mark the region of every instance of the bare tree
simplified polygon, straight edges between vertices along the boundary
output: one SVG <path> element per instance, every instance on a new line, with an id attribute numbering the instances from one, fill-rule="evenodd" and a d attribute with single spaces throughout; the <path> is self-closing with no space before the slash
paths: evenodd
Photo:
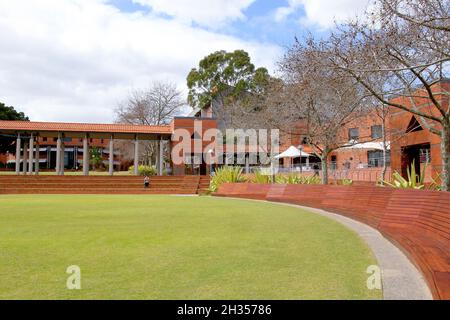
<path id="1" fill-rule="evenodd" d="M 433 133 L 441 137 L 442 173 L 442 188 L 450 191 L 450 109 L 447 102 L 449 94 L 447 87 L 441 84 L 448 80 L 450 55 L 450 0 L 379 0 L 372 11 L 368 12 L 364 21 L 353 21 L 342 26 L 330 38 L 330 47 L 335 52 L 329 58 L 335 66 L 352 77 L 384 105 L 402 110 L 418 116 L 423 126 Z M 424 101 L 428 102 L 432 107 L 422 105 Z M 380 77 L 385 80 L 380 87 Z M 399 96 L 404 98 L 393 99 Z"/>
<path id="2" fill-rule="evenodd" d="M 174 116 L 181 114 L 181 110 L 185 103 L 182 94 L 177 88 L 175 84 L 167 82 L 155 82 L 146 90 L 137 90 L 131 93 L 125 102 L 119 105 L 115 110 L 117 123 L 122 123 L 146 125 L 163 125 L 167 124 L 172 120 Z M 157 147 L 154 141 L 142 141 L 141 156 L 145 164 L 151 165 L 156 162 Z M 124 157 L 125 159 L 133 157 L 132 147 L 128 141 L 116 144 Z"/>
<path id="3" fill-rule="evenodd" d="M 337 149 L 354 145 L 357 141 L 349 141 L 348 137 L 342 130 L 347 123 L 367 114 L 365 107 L 365 100 L 368 96 L 354 80 L 343 72 L 336 71 L 329 63 L 328 57 L 331 53 L 321 41 L 316 41 L 311 38 L 302 43 L 297 42 L 288 52 L 281 63 L 281 70 L 283 71 L 286 84 L 286 88 L 280 92 L 280 107 L 271 109 L 287 127 L 292 131 L 300 121 L 305 125 L 299 127 L 299 134 L 304 136 L 314 153 L 322 160 L 322 184 L 328 184 L 328 158 L 331 152 Z"/>

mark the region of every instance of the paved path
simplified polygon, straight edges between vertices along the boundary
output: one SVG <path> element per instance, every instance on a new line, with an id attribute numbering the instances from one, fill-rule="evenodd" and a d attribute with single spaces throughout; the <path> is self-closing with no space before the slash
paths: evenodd
<path id="1" fill-rule="evenodd" d="M 432 299 L 432 295 L 422 275 L 404 254 L 404 253 L 388 240 L 377 230 L 365 224 L 341 215 L 314 208 L 277 202 L 268 202 L 271 203 L 295 207 L 299 208 L 328 217 L 342 224 L 357 233 L 368 245 L 374 254 L 381 270 L 382 278 L 383 296 L 385 300 L 427 300 Z M 238 198 L 233 198 L 236 199 L 254 201 L 261 201 L 259 200 L 254 200 Z"/>

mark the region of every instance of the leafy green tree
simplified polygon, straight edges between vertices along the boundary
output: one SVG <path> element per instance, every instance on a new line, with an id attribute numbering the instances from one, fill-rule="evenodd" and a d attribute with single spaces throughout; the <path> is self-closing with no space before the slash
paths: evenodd
<path id="1" fill-rule="evenodd" d="M 90 164 L 93 168 L 93 170 L 95 170 L 102 167 L 103 166 L 102 157 L 102 153 L 101 149 L 97 147 L 92 147 L 94 148 L 90 148 Z"/>
<path id="2" fill-rule="evenodd" d="M 224 105 L 226 98 L 239 98 L 244 93 L 262 93 L 269 80 L 269 75 L 266 68 L 257 68 L 252 64 L 248 53 L 242 50 L 237 50 L 233 52 L 227 52 L 222 50 L 213 53 L 205 57 L 199 63 L 199 67 L 191 70 L 187 77 L 187 83 L 189 90 L 188 101 L 192 107 L 204 108 L 211 100 L 219 98 Z"/>
<path id="3" fill-rule="evenodd" d="M 0 102 L 0 120 L 16 120 L 29 121 L 29 118 L 25 116 L 24 112 L 17 112 L 14 108 L 10 106 L 6 106 L 5 104 Z M 16 137 L 4 135 L 0 135 L 0 153 L 13 152 L 15 149 L 14 143 L 16 139 Z"/>

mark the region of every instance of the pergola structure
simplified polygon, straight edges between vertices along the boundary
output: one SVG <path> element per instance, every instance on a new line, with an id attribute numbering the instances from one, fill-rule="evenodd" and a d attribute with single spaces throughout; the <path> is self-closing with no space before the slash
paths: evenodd
<path id="1" fill-rule="evenodd" d="M 8 121 L 0 121 L 0 133 L 7 134 L 16 135 L 17 139 L 16 146 L 16 174 L 20 174 L 20 167 L 21 159 L 23 162 L 23 173 L 34 174 L 39 174 L 39 146 L 36 139 L 39 137 L 57 138 L 56 147 L 56 166 L 55 170 L 58 175 L 64 175 L 64 138 L 74 138 L 83 139 L 83 175 L 89 175 L 89 165 L 85 165 L 89 160 L 89 138 L 104 139 L 109 139 L 109 174 L 113 176 L 114 152 L 114 139 L 127 140 L 134 140 L 134 174 L 138 174 L 139 140 L 157 140 L 159 145 L 158 150 L 158 166 L 157 164 L 158 175 L 162 175 L 163 171 L 163 141 L 170 141 L 172 133 L 172 129 L 170 125 L 155 126 L 149 125 L 113 124 L 66 123 L 52 122 Z M 21 154 L 23 144 L 23 158 Z M 37 163 L 33 159 L 37 158 Z"/>

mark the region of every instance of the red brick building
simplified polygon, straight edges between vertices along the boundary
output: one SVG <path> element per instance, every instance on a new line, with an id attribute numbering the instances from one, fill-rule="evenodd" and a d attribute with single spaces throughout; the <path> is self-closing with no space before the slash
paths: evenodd
<path id="1" fill-rule="evenodd" d="M 392 114 L 390 118 L 390 127 L 393 128 L 391 136 L 391 147 L 392 151 L 391 162 L 392 169 L 401 172 L 405 175 L 407 166 L 414 161 L 417 170 L 420 171 L 424 169 L 426 162 L 426 175 L 429 181 L 431 176 L 437 177 L 442 169 L 441 142 L 441 137 L 431 132 L 429 128 L 433 128 L 437 130 L 441 130 L 441 125 L 434 121 L 431 121 L 401 110 L 392 108 Z M 450 90 L 450 81 L 446 80 L 438 83 L 432 87 L 434 93 L 437 100 L 445 109 L 449 109 L 449 100 L 448 93 Z M 438 111 L 428 98 L 414 98 L 417 109 L 425 113 L 439 116 Z M 411 108 L 411 99 L 400 96 L 391 101 L 399 103 Z M 418 89 L 417 96 L 425 96 L 427 94 Z"/>

